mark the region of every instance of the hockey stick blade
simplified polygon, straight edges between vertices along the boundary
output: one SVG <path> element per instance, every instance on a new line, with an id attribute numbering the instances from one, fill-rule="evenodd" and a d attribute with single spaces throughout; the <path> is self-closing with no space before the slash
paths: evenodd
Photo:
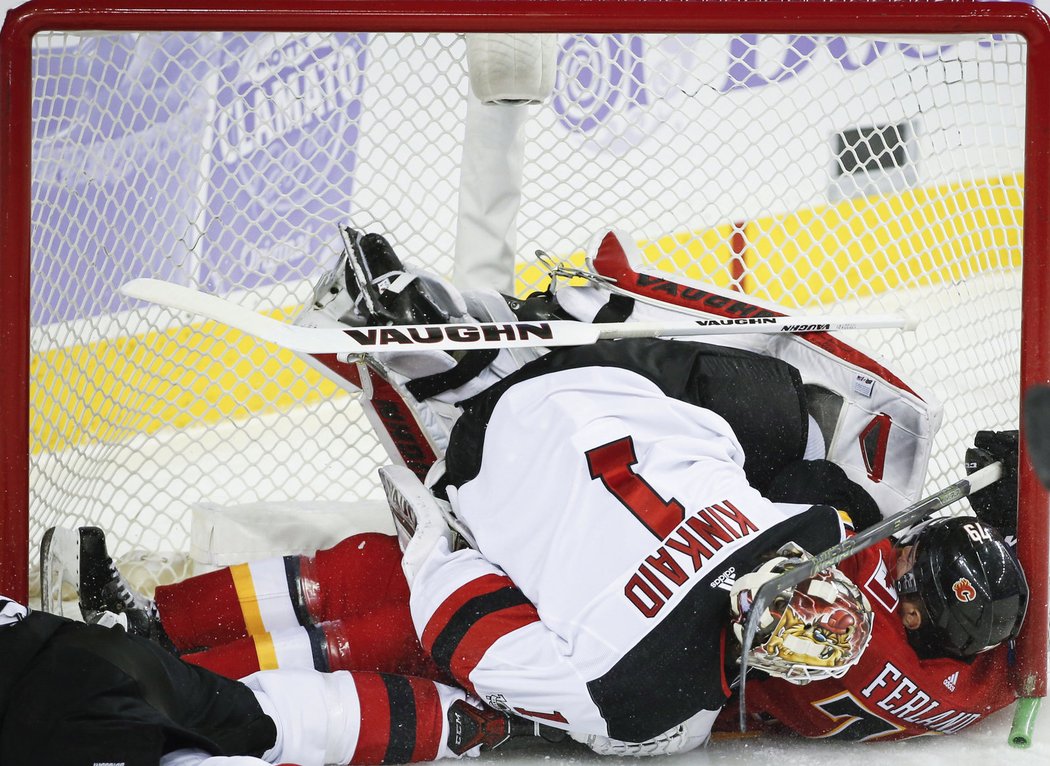
<path id="1" fill-rule="evenodd" d="M 757 631 L 758 620 L 779 594 L 797 586 L 801 582 L 896 533 L 910 527 L 927 516 L 997 481 L 1002 475 L 1002 464 L 997 462 L 982 468 L 967 477 L 909 506 L 879 523 L 818 554 L 798 566 L 764 583 L 756 592 L 745 622 L 741 652 L 741 669 L 739 687 L 739 726 L 741 732 L 746 732 L 746 675 L 748 667 L 748 655 Z"/>
<path id="2" fill-rule="evenodd" d="M 323 328 L 299 326 L 270 318 L 225 299 L 184 286 L 150 278 L 139 278 L 122 285 L 121 291 L 125 296 L 192 313 L 220 322 L 260 339 L 290 350 L 310 354 L 364 354 L 413 349 L 443 351 L 588 345 L 603 339 L 635 337 L 671 337 L 763 333 L 801 333 L 878 328 L 913 330 L 916 322 L 894 314 L 836 318 L 824 316 L 717 318 L 660 323 L 631 322 L 592 324 L 565 320 L 528 322 L 480 323 Z"/>

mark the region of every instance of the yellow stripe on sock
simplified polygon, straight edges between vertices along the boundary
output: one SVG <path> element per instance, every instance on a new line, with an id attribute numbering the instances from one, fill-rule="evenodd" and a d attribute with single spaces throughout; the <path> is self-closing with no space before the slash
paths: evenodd
<path id="1" fill-rule="evenodd" d="M 238 564 L 230 567 L 230 571 L 248 634 L 255 636 L 267 633 L 263 621 L 249 564 Z"/>
<path id="2" fill-rule="evenodd" d="M 263 633 L 252 636 L 255 646 L 260 670 L 270 670 L 279 669 L 278 661 L 274 644 L 271 634 L 267 633 Z"/>

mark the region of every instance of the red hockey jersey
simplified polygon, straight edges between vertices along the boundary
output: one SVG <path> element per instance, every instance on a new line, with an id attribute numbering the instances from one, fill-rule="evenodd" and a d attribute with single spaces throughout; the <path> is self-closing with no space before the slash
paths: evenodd
<path id="1" fill-rule="evenodd" d="M 947 658 L 920 660 L 910 646 L 897 610 L 898 597 L 892 583 L 898 555 L 889 541 L 884 541 L 838 564 L 843 573 L 864 590 L 875 613 L 872 641 L 858 663 L 844 677 L 795 686 L 779 679 L 749 680 L 747 684 L 748 712 L 762 711 L 774 716 L 781 724 L 807 737 L 884 741 L 936 733 L 955 733 L 1016 700 L 1006 677 L 1007 647 L 1001 646 L 979 655 L 971 663 Z"/>

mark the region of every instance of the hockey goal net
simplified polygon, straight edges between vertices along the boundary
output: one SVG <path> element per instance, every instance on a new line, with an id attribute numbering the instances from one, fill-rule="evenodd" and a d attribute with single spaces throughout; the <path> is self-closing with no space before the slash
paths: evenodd
<path id="1" fill-rule="evenodd" d="M 907 313 L 921 321 L 915 333 L 866 332 L 848 336 L 934 392 L 946 409 L 927 478 L 931 490 L 961 477 L 964 450 L 977 429 L 1017 428 L 1022 387 L 1047 380 L 1048 154 L 1046 99 L 1031 99 L 1033 71 L 1050 71 L 1044 18 L 1031 7 L 995 3 L 678 3 L 616 2 L 433 3 L 330 2 L 258 9 L 228 1 L 188 13 L 150 4 L 56 3 L 12 13 L 4 30 L 2 103 L 4 416 L 0 591 L 27 596 L 39 537 L 48 526 L 100 525 L 109 532 L 116 555 L 152 551 L 174 565 L 189 549 L 194 509 L 254 503 L 364 500 L 381 496 L 375 469 L 387 460 L 356 400 L 291 354 L 192 316 L 127 301 L 117 289 L 133 277 L 152 276 L 194 286 L 276 316 L 292 317 L 339 255 L 339 222 L 386 233 L 406 260 L 447 275 L 524 294 L 545 282 L 531 255 L 538 248 L 571 261 L 595 232 L 612 225 L 636 236 L 652 266 L 809 313 Z M 552 86 L 537 105 L 480 105 L 468 99 L 468 33 L 489 31 L 551 34 L 554 70 Z M 1020 548 L 1035 594 L 1018 677 L 1027 694 L 1045 694 L 1047 499 L 1022 459 Z M 510 203 L 487 188 L 514 182 L 521 192 Z"/>

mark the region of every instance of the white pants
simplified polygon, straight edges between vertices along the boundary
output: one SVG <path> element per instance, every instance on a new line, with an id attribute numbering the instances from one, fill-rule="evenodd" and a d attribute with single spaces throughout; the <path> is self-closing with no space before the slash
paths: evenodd
<path id="1" fill-rule="evenodd" d="M 264 712 L 274 720 L 277 727 L 277 742 L 263 757 L 268 763 L 294 763 L 300 766 L 346 765 L 352 762 L 361 732 L 361 703 L 352 673 L 348 671 L 326 673 L 310 670 L 285 670 L 261 671 L 245 678 L 243 682 L 253 690 Z M 466 694 L 461 690 L 435 683 L 442 710 L 443 727 L 437 757 L 456 757 L 447 747 L 447 710 L 458 699 L 466 699 Z"/>

